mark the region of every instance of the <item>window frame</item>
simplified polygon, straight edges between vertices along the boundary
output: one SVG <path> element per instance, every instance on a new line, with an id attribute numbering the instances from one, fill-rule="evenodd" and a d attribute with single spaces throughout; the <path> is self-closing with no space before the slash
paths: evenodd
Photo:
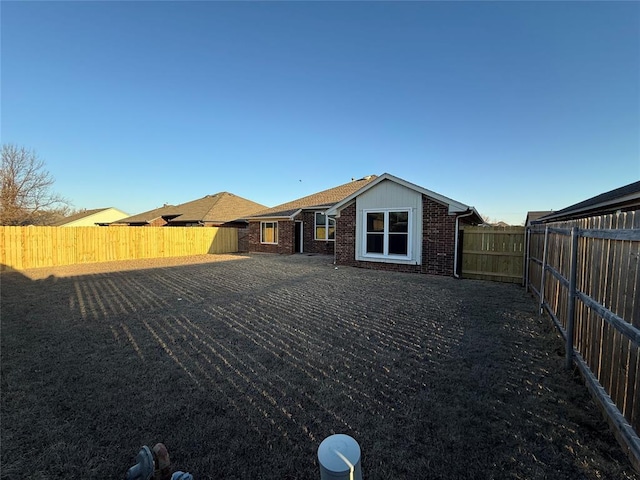
<path id="1" fill-rule="evenodd" d="M 362 213 L 363 217 L 363 226 L 361 230 L 362 234 L 362 250 L 361 257 L 366 258 L 393 259 L 402 260 L 410 260 L 412 256 L 413 221 L 412 208 L 397 208 L 377 208 L 363 209 Z M 390 232 L 390 223 L 389 219 L 391 213 L 407 213 L 407 254 L 399 254 L 389 253 L 390 235 L 395 235 L 406 234 L 403 232 Z M 382 235 L 383 239 L 383 246 L 382 253 L 370 252 L 367 251 L 368 233 Z M 378 232 L 368 232 L 368 215 L 373 213 L 378 214 L 383 214 L 383 226 L 382 233 Z"/>
<path id="2" fill-rule="evenodd" d="M 319 241 L 328 241 L 335 242 L 336 221 L 335 217 L 331 217 L 327 215 L 325 211 L 314 211 L 314 240 Z M 318 227 L 324 228 L 325 234 L 325 238 L 319 238 L 317 235 L 317 231 Z M 317 223 L 317 214 L 323 215 L 325 218 L 325 224 L 323 225 Z M 333 224 L 334 233 L 333 238 L 329 238 L 329 231 L 331 224 L 331 220 Z"/>
<path id="3" fill-rule="evenodd" d="M 260 243 L 270 245 L 278 245 L 278 221 L 260 221 Z M 265 241 L 263 237 L 263 232 L 267 225 L 272 225 L 272 228 L 274 228 L 274 242 Z"/>

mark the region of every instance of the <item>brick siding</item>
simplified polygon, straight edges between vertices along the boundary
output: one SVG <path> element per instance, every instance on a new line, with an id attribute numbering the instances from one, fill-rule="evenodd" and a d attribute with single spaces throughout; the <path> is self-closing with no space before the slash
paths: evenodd
<path id="1" fill-rule="evenodd" d="M 422 254 L 422 273 L 450 276 L 454 274 L 455 227 L 455 215 L 448 215 L 448 206 L 436 202 L 428 197 L 423 195 L 422 199 L 423 213 Z"/>
<path id="2" fill-rule="evenodd" d="M 333 255 L 335 241 L 315 240 L 315 212 L 307 211 L 309 212 L 302 212 L 297 219 L 303 221 L 303 253 L 311 253 Z"/>
<path id="3" fill-rule="evenodd" d="M 255 252 L 267 253 L 290 254 L 294 254 L 294 221 L 281 220 L 277 222 L 278 224 L 278 244 L 264 244 L 260 243 L 260 228 L 261 222 L 250 222 L 249 227 L 249 245 L 250 251 Z"/>
<path id="4" fill-rule="evenodd" d="M 355 203 L 343 208 L 337 221 L 337 238 L 335 248 L 336 264 L 384 270 L 452 276 L 454 269 L 455 229 L 455 216 L 448 214 L 448 207 L 437 202 L 423 195 L 422 200 L 423 213 L 422 250 L 422 265 L 414 265 L 361 261 L 355 260 L 356 226 L 356 207 Z"/>

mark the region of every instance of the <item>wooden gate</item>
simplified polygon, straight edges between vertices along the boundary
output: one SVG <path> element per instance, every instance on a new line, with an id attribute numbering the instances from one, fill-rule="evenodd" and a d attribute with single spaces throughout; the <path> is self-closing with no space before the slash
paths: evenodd
<path id="1" fill-rule="evenodd" d="M 523 283 L 525 246 L 525 227 L 475 227 L 465 226 L 462 231 L 463 235 L 462 242 L 463 246 L 462 255 L 462 278 L 478 279 L 512 283 Z"/>

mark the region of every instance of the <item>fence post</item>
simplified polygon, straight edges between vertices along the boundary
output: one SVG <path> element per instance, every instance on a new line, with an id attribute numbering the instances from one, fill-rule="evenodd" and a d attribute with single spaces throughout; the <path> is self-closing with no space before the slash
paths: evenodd
<path id="1" fill-rule="evenodd" d="M 525 249 L 524 256 L 525 254 L 524 274 L 523 285 L 525 288 L 525 292 L 529 292 L 529 273 L 530 251 L 531 231 L 531 227 L 526 227 L 525 244 Z"/>
<path id="2" fill-rule="evenodd" d="M 539 313 L 542 314 L 544 310 L 544 289 L 545 281 L 546 265 L 548 242 L 548 237 L 549 227 L 545 225 L 545 230 L 543 251 L 543 255 L 541 269 L 541 275 L 540 298 L 540 309 Z"/>
<path id="3" fill-rule="evenodd" d="M 571 248 L 570 269 L 567 316 L 566 335 L 566 368 L 571 370 L 573 363 L 573 344 L 575 317 L 576 291 L 577 264 L 578 252 L 578 228 L 572 226 L 571 233 Z"/>

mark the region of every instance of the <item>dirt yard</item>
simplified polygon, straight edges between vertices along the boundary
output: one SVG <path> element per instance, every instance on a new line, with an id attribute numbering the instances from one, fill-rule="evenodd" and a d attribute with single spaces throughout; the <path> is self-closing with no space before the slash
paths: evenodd
<path id="1" fill-rule="evenodd" d="M 348 433 L 360 443 L 364 479 L 638 479 L 577 375 L 563 369 L 563 347 L 547 319 L 538 316 L 533 300 L 517 285 L 333 267 L 328 256 L 210 256 L 176 260 L 118 263 L 1 274 L 1 478 L 123 478 L 141 446 L 165 442 L 176 468 L 189 471 L 198 479 L 320 479 L 316 453 L 321 440 L 334 433 Z"/>

